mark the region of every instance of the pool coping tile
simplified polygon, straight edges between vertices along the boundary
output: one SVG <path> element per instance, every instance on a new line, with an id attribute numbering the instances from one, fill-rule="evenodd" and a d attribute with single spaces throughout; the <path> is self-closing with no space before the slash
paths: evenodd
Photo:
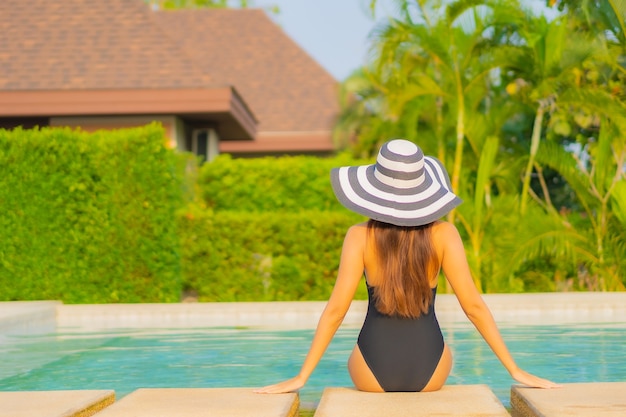
<path id="1" fill-rule="evenodd" d="M 513 384 L 511 390 L 512 417 L 580 417 L 584 416 L 603 417 L 621 417 L 626 416 L 626 398 L 624 394 L 626 390 L 626 382 L 593 382 L 591 383 L 573 383 L 563 384 L 562 388 L 550 389 L 535 389 Z"/>
<path id="2" fill-rule="evenodd" d="M 115 394 L 113 390 L 60 390 L 56 391 L 0 391 L 0 417 L 90 417 L 114 403 L 115 399 Z"/>
<path id="3" fill-rule="evenodd" d="M 315 413 L 313 417 L 377 417 L 381 416 L 392 417 L 446 416 L 451 417 L 510 417 L 506 409 L 487 385 L 477 384 L 475 385 L 444 385 L 441 390 L 430 392 L 395 392 L 375 393 L 359 391 L 353 388 L 341 387 L 330 387 L 325 389 Z"/>
<path id="4" fill-rule="evenodd" d="M 212 416 L 227 417 L 253 416 L 258 417 L 298 417 L 299 398 L 297 393 L 281 394 L 257 394 L 253 392 L 253 388 L 141 388 L 129 394 L 97 415 L 97 417 L 204 417 Z"/>

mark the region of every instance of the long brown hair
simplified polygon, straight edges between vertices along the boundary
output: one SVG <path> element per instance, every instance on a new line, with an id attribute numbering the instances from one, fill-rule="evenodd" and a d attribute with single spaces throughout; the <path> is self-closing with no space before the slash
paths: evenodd
<path id="1" fill-rule="evenodd" d="M 430 284 L 430 279 L 437 271 L 438 266 L 437 257 L 431 238 L 431 228 L 434 223 L 413 227 L 402 227 L 389 224 L 370 219 L 367 226 L 368 230 L 368 236 L 374 236 L 374 250 L 380 266 L 380 272 L 384 278 L 374 289 L 377 309 L 383 314 L 414 318 L 427 313 L 433 296 Z"/>

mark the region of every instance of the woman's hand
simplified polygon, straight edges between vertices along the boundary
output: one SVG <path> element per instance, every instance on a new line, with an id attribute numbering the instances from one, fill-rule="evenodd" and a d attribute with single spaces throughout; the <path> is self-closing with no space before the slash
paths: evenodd
<path id="1" fill-rule="evenodd" d="M 511 372 L 511 376 L 517 381 L 526 386 L 534 388 L 542 388 L 546 389 L 555 388 L 559 388 L 562 386 L 546 379 L 538 377 L 520 369 L 515 370 L 517 371 Z"/>
<path id="2" fill-rule="evenodd" d="M 304 386 L 306 381 L 304 381 L 298 376 L 291 379 L 281 382 L 277 384 L 267 386 L 254 390 L 255 393 L 268 394 L 272 394 L 293 392 L 297 391 Z"/>

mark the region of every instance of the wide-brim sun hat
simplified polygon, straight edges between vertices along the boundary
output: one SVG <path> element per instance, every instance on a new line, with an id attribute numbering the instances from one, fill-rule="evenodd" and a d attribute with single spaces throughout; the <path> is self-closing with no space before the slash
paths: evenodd
<path id="1" fill-rule="evenodd" d="M 335 168 L 331 170 L 331 182 L 334 193 L 341 204 L 350 210 L 375 220 L 399 226 L 420 226 L 436 221 L 461 204 L 462 200 L 452 192 L 448 173 L 440 161 L 433 157 L 424 156 L 422 149 L 414 143 L 403 139 L 396 139 L 385 143 L 380 149 L 375 164 Z"/>

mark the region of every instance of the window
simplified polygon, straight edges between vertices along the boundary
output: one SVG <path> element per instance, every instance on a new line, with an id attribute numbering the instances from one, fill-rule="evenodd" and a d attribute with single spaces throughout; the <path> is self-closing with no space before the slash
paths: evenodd
<path id="1" fill-rule="evenodd" d="M 218 140 L 218 136 L 214 129 L 195 129 L 192 134 L 192 152 L 201 157 L 206 162 L 210 161 L 216 157 L 219 153 Z"/>

